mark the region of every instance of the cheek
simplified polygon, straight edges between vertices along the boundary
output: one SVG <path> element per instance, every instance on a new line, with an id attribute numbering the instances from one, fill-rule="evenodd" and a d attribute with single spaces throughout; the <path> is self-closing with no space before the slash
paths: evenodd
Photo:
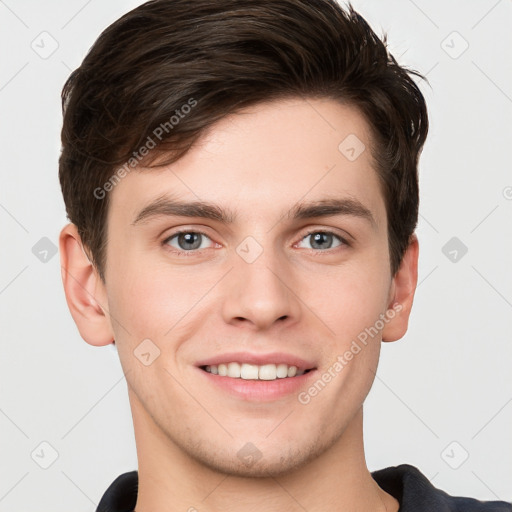
<path id="1" fill-rule="evenodd" d="M 113 322 L 117 324 L 116 334 L 124 338 L 130 333 L 134 338 L 145 337 L 150 338 L 162 330 L 164 326 L 159 324 L 159 320 L 164 323 L 160 312 L 170 300 L 163 282 L 141 274 L 141 273 L 124 276 L 120 275 L 117 283 L 110 288 L 109 299 L 110 312 Z"/>
<path id="2" fill-rule="evenodd" d="M 193 270 L 189 267 L 171 269 L 165 264 L 145 264 L 139 258 L 137 264 L 132 266 L 130 271 L 125 263 L 123 271 L 119 271 L 109 286 L 109 309 L 112 317 L 115 334 L 123 339 L 130 339 L 129 346 L 135 344 L 146 338 L 154 340 L 162 351 L 171 348 L 173 338 L 179 338 L 178 334 L 185 336 L 184 330 L 188 331 L 190 322 L 198 318 L 208 301 L 208 293 L 219 279 L 218 272 Z"/>
<path id="3" fill-rule="evenodd" d="M 373 265 L 356 263 L 344 265 L 331 269 L 329 273 L 318 274 L 303 281 L 301 297 L 305 303 L 314 311 L 319 319 L 327 328 L 326 333 L 330 338 L 335 337 L 340 349 L 345 344 L 358 336 L 360 332 L 374 325 L 386 308 L 390 282 L 381 263 L 377 262 Z"/>

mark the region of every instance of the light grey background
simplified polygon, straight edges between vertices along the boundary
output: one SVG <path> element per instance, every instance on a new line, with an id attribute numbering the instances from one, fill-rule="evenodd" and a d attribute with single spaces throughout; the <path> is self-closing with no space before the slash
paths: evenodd
<path id="1" fill-rule="evenodd" d="M 512 501 L 512 277 L 512 178 L 510 155 L 512 128 L 512 3 L 508 0 L 455 1 L 399 0 L 353 0 L 354 5 L 378 33 L 388 32 L 389 47 L 399 62 L 426 74 L 432 87 L 420 83 L 429 107 L 431 130 L 420 165 L 421 209 L 418 232 L 420 243 L 420 279 L 408 333 L 400 342 L 384 344 L 379 370 L 365 407 L 366 454 L 370 470 L 406 463 L 415 465 L 438 487 L 452 494 Z M 105 489 L 118 474 L 138 467 L 125 380 L 115 351 L 110 347 L 95 348 L 82 341 L 67 309 L 61 283 L 59 257 L 50 252 L 66 219 L 57 176 L 61 124 L 60 91 L 70 71 L 78 66 L 100 31 L 141 1 L 112 0 L 26 1 L 0 0 L 0 105 L 1 111 L 0 272 L 1 355 L 0 360 L 0 511 L 93 511 Z M 459 240 L 443 249 L 454 236 Z M 462 256 L 461 242 L 468 248 Z"/>

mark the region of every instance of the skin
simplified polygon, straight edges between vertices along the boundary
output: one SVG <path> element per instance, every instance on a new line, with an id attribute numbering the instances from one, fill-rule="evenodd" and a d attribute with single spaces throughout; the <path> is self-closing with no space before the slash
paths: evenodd
<path id="1" fill-rule="evenodd" d="M 110 194 L 106 272 L 104 284 L 84 253 L 75 225 L 69 224 L 61 231 L 60 244 L 63 280 L 68 305 L 83 339 L 93 345 L 116 344 L 128 386 L 139 464 L 139 490 L 136 510 L 281 511 L 398 511 L 398 501 L 378 487 L 366 466 L 363 442 L 363 404 L 377 371 L 381 341 L 395 341 L 405 335 L 417 280 L 418 242 L 414 235 L 397 274 L 390 274 L 386 210 L 370 149 L 371 139 L 368 124 L 357 110 L 329 99 L 294 99 L 260 104 L 220 120 L 180 161 L 161 169 L 138 169 L 124 177 Z M 297 393 L 269 402 L 241 401 L 207 382 L 196 366 L 197 360 L 230 351 L 287 352 L 315 362 L 318 377 L 368 328 L 396 304 L 401 308 L 307 405 L 298 402 Z M 160 215 L 132 225 L 138 213 L 152 201 L 168 193 L 183 201 L 209 201 L 237 213 L 233 223 L 226 225 L 217 220 Z M 298 202 L 334 198 L 354 198 L 371 211 L 375 224 L 352 214 L 293 220 L 284 215 Z M 178 257 L 189 248 L 172 236 L 178 228 L 207 233 L 200 248 Z M 367 147 L 355 161 L 349 161 L 337 148 L 348 134 L 355 134 Z M 142 340 L 150 338 L 161 354 L 147 367 L 133 354 Z M 250 264 L 235 250 L 248 235 L 254 238 L 264 251 Z M 237 454 L 250 441 L 262 455 L 257 462 L 247 466 Z M 342 236 L 348 244 L 334 237 L 315 247 L 309 229 Z"/>

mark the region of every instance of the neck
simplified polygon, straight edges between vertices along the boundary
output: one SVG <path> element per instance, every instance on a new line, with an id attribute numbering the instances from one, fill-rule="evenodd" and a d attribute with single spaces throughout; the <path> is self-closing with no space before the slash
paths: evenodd
<path id="1" fill-rule="evenodd" d="M 305 465 L 291 472 L 274 477 L 249 478 L 219 473 L 193 459 L 173 442 L 153 421 L 131 390 L 129 392 L 133 415 L 138 462 L 138 474 L 139 482 L 136 512 L 148 512 L 158 510 L 173 512 L 220 511 L 227 512 L 280 511 L 285 510 L 293 512 L 331 512 L 343 510 L 371 512 L 396 512 L 399 507 L 397 500 L 382 490 L 373 479 L 366 466 L 363 442 L 363 415 L 362 408 L 357 412 L 333 446 Z"/>

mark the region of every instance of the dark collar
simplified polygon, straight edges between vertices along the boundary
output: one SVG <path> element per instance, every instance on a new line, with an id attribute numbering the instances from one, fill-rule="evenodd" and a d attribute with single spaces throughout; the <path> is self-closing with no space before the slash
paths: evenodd
<path id="1" fill-rule="evenodd" d="M 501 501 L 483 502 L 472 498 L 452 497 L 443 491 L 434 487 L 428 479 L 414 466 L 407 464 L 402 464 L 398 466 L 388 467 L 371 473 L 372 477 L 382 489 L 397 499 L 400 505 L 399 512 L 512 512 L 512 504 Z M 137 501 L 138 483 L 138 471 L 131 471 L 120 475 L 113 481 L 104 494 L 95 512 L 133 512 Z"/>

